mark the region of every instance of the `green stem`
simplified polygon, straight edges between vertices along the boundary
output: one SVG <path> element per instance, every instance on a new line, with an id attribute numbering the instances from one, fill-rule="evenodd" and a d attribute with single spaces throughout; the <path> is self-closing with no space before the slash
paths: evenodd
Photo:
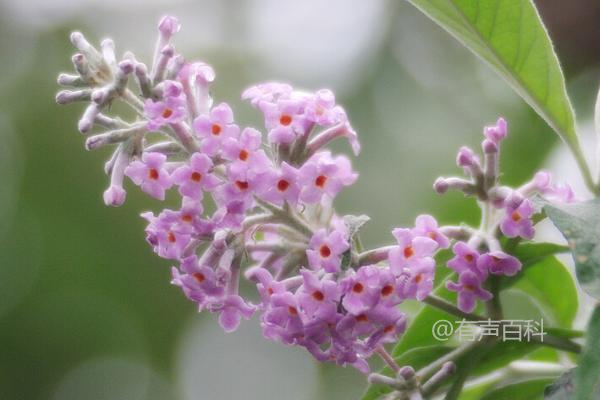
<path id="1" fill-rule="evenodd" d="M 574 143 L 568 143 L 570 149 L 577 163 L 579 169 L 582 175 L 584 182 L 589 190 L 598 198 L 600 195 L 600 184 L 596 184 L 593 179 L 590 168 L 583 154 L 579 141 L 575 139 Z"/>
<path id="2" fill-rule="evenodd" d="M 503 314 L 502 307 L 499 294 L 500 290 L 500 284 L 501 276 L 491 276 L 489 282 L 489 289 L 493 296 L 491 300 L 485 303 L 488 315 L 491 319 L 499 321 L 503 319 Z"/>
<path id="3" fill-rule="evenodd" d="M 416 373 L 417 376 L 420 381 L 425 381 L 434 374 L 438 370 L 447 362 L 451 361 L 455 361 L 460 358 L 468 354 L 472 351 L 480 346 L 481 342 L 482 341 L 476 340 L 465 343 L 448 353 L 432 362 L 421 369 Z"/>
<path id="4" fill-rule="evenodd" d="M 533 344 L 541 345 L 575 353 L 580 353 L 582 349 L 580 345 L 568 339 L 555 336 L 547 333 L 542 337 L 532 336 L 527 339 Z M 487 321 L 490 319 L 471 313 L 466 313 L 458 309 L 457 307 L 445 300 L 436 296 L 430 295 L 423 300 L 423 302 L 431 306 L 463 319 L 471 321 Z M 498 322 L 502 325 L 502 320 Z"/>
<path id="5" fill-rule="evenodd" d="M 470 313 L 466 313 L 462 311 L 455 306 L 451 303 L 441 298 L 434 295 L 429 295 L 422 301 L 425 303 L 433 307 L 437 308 L 450 314 L 471 321 L 486 321 L 487 319 L 485 317 Z"/>
<path id="6" fill-rule="evenodd" d="M 485 354 L 487 349 L 486 348 L 489 340 L 483 340 L 477 343 L 480 346 L 475 346 L 466 356 L 466 361 L 458 371 L 452 385 L 445 396 L 445 400 L 457 400 L 471 371 Z"/>

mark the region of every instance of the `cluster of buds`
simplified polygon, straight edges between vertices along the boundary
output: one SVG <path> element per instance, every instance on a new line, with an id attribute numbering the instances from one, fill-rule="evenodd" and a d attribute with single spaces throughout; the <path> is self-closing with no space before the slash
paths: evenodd
<path id="1" fill-rule="evenodd" d="M 448 289 L 459 292 L 458 307 L 467 312 L 474 309 L 477 299 L 489 300 L 492 294 L 482 287 L 488 274 L 514 275 L 522 267 L 517 259 L 501 251 L 495 230 L 499 226 L 505 236 L 529 238 L 533 235 L 531 194 L 538 193 L 568 199 L 573 197 L 569 188 L 551 186 L 548 173 L 538 173 L 533 181 L 516 190 L 497 185 L 499 142 L 507 135 L 504 120 L 484 132 L 485 167 L 470 149 L 462 148 L 457 161 L 471 179 L 449 178 L 436 180 L 435 189 L 441 193 L 453 187 L 478 197 L 483 204 L 495 206 L 496 214 L 486 212 L 481 228 L 440 227 L 432 216 L 420 215 L 412 228 L 394 228 L 395 245 L 362 252 L 357 232 L 368 217 L 338 216 L 332 204 L 337 194 L 358 179 L 347 156 L 333 154 L 325 147 L 336 138 L 346 138 L 357 156 L 361 146 L 343 108 L 337 105 L 333 93 L 325 88 L 312 93 L 294 90 L 290 85 L 272 82 L 251 86 L 241 96 L 264 115 L 264 131 L 237 125 L 231 107 L 225 103 L 214 105 L 208 88 L 215 78 L 213 68 L 202 62 L 189 62 L 176 52 L 169 39 L 181 28 L 175 17 L 164 17 L 159 24 L 159 36 L 152 64 L 149 68 L 128 51 L 118 62 L 112 40 L 104 40 L 99 51 L 79 33 L 73 33 L 70 39 L 79 52 L 72 58 L 77 75 L 60 74 L 58 83 L 72 88 L 58 93 L 57 103 L 89 102 L 77 126 L 87 136 L 86 149 L 91 150 L 111 145 L 116 149 L 104 168 L 111 181 L 103 196 L 105 204 L 119 207 L 126 199 L 125 176 L 153 199 L 164 200 L 168 191 L 177 188 L 181 208 L 144 213 L 147 240 L 158 256 L 173 261 L 172 281 L 202 310 L 217 314 L 221 326 L 228 332 L 235 330 L 241 321 L 259 313 L 264 336 L 283 343 L 305 347 L 316 359 L 354 366 L 365 373 L 369 372 L 368 358 L 375 353 L 386 355 L 383 344 L 396 341 L 406 327 L 406 316 L 396 307 L 405 300 L 425 300 L 432 290 L 436 271 L 435 253 L 452 246 L 456 256 L 447 264 L 459 274 L 458 283 L 448 282 Z M 122 101 L 136 113 L 132 121 L 107 115 L 112 103 Z M 239 290 L 241 276 L 255 283 L 260 296 L 258 302 L 242 297 Z"/>
<path id="2" fill-rule="evenodd" d="M 472 312 L 478 300 L 487 301 L 492 298 L 492 293 L 485 289 L 484 285 L 489 275 L 513 276 L 521 270 L 521 264 L 518 259 L 502 251 L 498 238 L 502 235 L 508 238 L 532 239 L 535 233 L 533 216 L 537 213 L 532 197 L 538 194 L 552 201 L 565 202 L 575 201 L 573 192 L 569 186 L 552 184 L 550 172 L 538 171 L 532 180 L 519 188 L 513 188 L 499 185 L 499 162 L 500 144 L 507 135 L 507 122 L 500 117 L 495 125 L 484 129 L 484 138 L 482 142 L 483 164 L 473 150 L 467 147 L 460 148 L 457 157 L 457 166 L 462 167 L 467 178 L 454 177 L 437 179 L 434 184 L 434 189 L 439 193 L 444 193 L 450 189 L 460 190 L 468 196 L 476 196 L 482 211 L 481 226 L 477 229 L 466 227 L 446 227 L 446 234 L 457 240 L 453 247 L 454 257 L 446 265 L 458 274 L 458 282 L 446 281 L 446 286 L 449 290 L 458 292 L 458 307 L 465 312 Z"/>

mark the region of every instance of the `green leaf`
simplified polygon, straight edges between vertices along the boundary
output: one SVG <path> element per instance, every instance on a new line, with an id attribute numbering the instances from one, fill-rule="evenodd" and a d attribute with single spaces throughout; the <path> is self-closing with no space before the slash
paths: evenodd
<path id="1" fill-rule="evenodd" d="M 587 332 L 587 338 L 583 352 L 581 355 L 579 365 L 575 372 L 575 392 L 573 398 L 577 400 L 597 399 L 600 398 L 600 365 L 600 352 L 597 350 L 600 349 L 600 305 L 597 305 L 589 322 Z"/>
<path id="2" fill-rule="evenodd" d="M 525 266 L 533 264 L 543 260 L 544 259 L 556 254 L 568 252 L 569 250 L 568 246 L 551 243 L 544 243 L 526 242 L 518 245 L 511 253 L 514 256 L 520 259 Z"/>
<path id="3" fill-rule="evenodd" d="M 514 90 L 572 147 L 578 147 L 578 139 L 575 126 L 574 112 L 566 91 L 564 78 L 557 58 L 544 26 L 531 0 L 408 0 L 488 64 L 511 85 Z"/>
<path id="4" fill-rule="evenodd" d="M 550 325 L 558 326 L 567 328 L 571 326 L 577 312 L 578 306 L 578 299 L 576 287 L 571 275 L 564 265 L 554 257 L 550 257 L 543 260 L 530 266 L 517 275 L 518 280 L 506 280 L 502 287 L 507 288 L 510 284 L 513 289 L 520 290 L 531 296 L 536 303 L 541 307 L 552 320 Z"/>
<path id="5" fill-rule="evenodd" d="M 575 263 L 577 278 L 582 288 L 589 294 L 597 299 L 600 299 L 600 198 L 585 202 L 572 204 L 545 204 L 544 211 L 553 222 L 567 240 L 571 249 Z"/>
<path id="6" fill-rule="evenodd" d="M 356 216 L 354 215 L 346 215 L 342 218 L 347 229 L 347 239 L 350 246 L 348 250 L 342 255 L 341 266 L 342 270 L 346 270 L 351 267 L 353 250 L 354 252 L 356 245 L 355 241 L 358 237 L 359 230 L 370 220 L 370 217 L 363 215 Z"/>
<path id="7" fill-rule="evenodd" d="M 574 371 L 577 369 L 571 369 L 562 375 L 554 382 L 550 385 L 545 388 L 544 393 L 544 400 L 568 400 L 572 399 L 573 388 Z"/>
<path id="8" fill-rule="evenodd" d="M 370 219 L 370 217 L 363 215 L 356 216 L 354 215 L 345 215 L 343 218 L 344 224 L 346 225 L 348 232 L 348 240 L 352 240 L 354 237 L 360 230 Z"/>
<path id="9" fill-rule="evenodd" d="M 444 355 L 453 349 L 448 346 L 436 345 L 438 346 L 431 346 L 414 348 L 406 352 L 399 357 L 395 358 L 396 362 L 401 366 L 410 365 L 417 369 L 421 368 Z M 370 385 L 361 400 L 373 400 L 378 399 L 385 394 L 389 393 L 391 390 L 389 387 L 380 385 Z M 389 376 L 393 375 L 390 369 L 387 367 L 381 371 L 381 373 Z"/>
<path id="10" fill-rule="evenodd" d="M 481 400 L 504 400 L 508 399 L 515 400 L 536 400 L 544 398 L 543 397 L 544 388 L 553 381 L 549 379 L 535 379 L 508 385 L 501 387 L 490 392 L 481 398 Z"/>

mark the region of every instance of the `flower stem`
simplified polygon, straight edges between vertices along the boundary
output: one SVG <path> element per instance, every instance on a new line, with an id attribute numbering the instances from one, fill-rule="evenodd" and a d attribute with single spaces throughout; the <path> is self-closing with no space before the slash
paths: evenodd
<path id="1" fill-rule="evenodd" d="M 386 260 L 388 256 L 389 251 L 393 249 L 396 246 L 385 246 L 363 252 L 358 255 L 358 266 L 361 266 L 371 264 L 375 264 L 382 261 Z"/>
<path id="2" fill-rule="evenodd" d="M 449 302 L 441 298 L 434 295 L 429 295 L 422 301 L 431 306 L 439 309 L 448 313 L 467 320 L 472 321 L 483 321 L 487 320 L 485 317 L 470 313 L 465 313 Z"/>
<path id="3" fill-rule="evenodd" d="M 600 184 L 596 184 L 593 179 L 589 165 L 586 160 L 581 148 L 580 144 L 578 140 L 576 140 L 575 143 L 568 142 L 569 147 L 577 163 L 579 169 L 582 175 L 584 182 L 587 187 L 596 197 L 600 197 Z"/>
<path id="4" fill-rule="evenodd" d="M 397 375 L 398 371 L 399 373 L 400 367 L 393 358 L 382 345 L 378 345 L 375 351 L 380 357 Z"/>
<path id="5" fill-rule="evenodd" d="M 582 349 L 580 344 L 574 342 L 569 339 L 556 336 L 546 333 L 543 337 L 533 336 L 528 337 L 527 340 L 533 344 L 536 344 L 574 353 L 580 353 Z M 460 310 L 452 304 L 443 299 L 433 295 L 430 295 L 424 299 L 423 302 L 433 307 L 437 308 L 450 314 L 471 321 L 490 321 L 486 318 L 472 313 L 466 313 Z M 499 321 L 501 326 L 504 321 Z"/>
<path id="6" fill-rule="evenodd" d="M 480 346 L 482 342 L 477 337 L 477 340 L 471 341 L 464 344 L 458 347 L 454 350 L 435 360 L 418 371 L 416 374 L 419 380 L 424 381 L 428 379 L 432 376 L 446 363 L 450 361 L 454 362 L 458 359 L 468 354 L 472 351 Z"/>

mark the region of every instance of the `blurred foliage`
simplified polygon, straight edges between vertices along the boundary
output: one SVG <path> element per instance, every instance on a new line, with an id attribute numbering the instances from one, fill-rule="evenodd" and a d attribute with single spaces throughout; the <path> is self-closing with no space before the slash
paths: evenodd
<path id="1" fill-rule="evenodd" d="M 86 152 L 75 125 L 83 106 L 60 107 L 54 104 L 56 73 L 70 69 L 68 31 L 74 24 L 65 23 L 63 28 L 28 33 L 33 39 L 33 45 L 8 49 L 5 40 L 0 41 L 2 48 L 21 59 L 2 58 L 0 64 L 11 70 L 10 81 L 1 81 L 0 111 L 7 118 L 17 143 L 14 149 L 20 168 L 9 176 L 22 176 L 14 207 L 6 218 L 0 218 L 0 399 L 52 399 L 57 386 L 69 372 L 86 361 L 106 357 L 113 357 L 140 362 L 174 385 L 179 345 L 189 320 L 198 318 L 193 307 L 170 283 L 169 263 L 154 256 L 144 240 L 144 222 L 137 216 L 141 210 L 160 208 L 132 187 L 125 205 L 115 210 L 103 206 L 101 195 L 108 180 L 101 169 L 108 151 Z M 367 246 L 391 242 L 391 227 L 411 223 L 420 212 L 435 214 L 443 223 L 478 222 L 476 203 L 454 193 L 439 197 L 430 189 L 435 176 L 460 172 L 453 162 L 456 151 L 463 143 L 478 149 L 483 125 L 493 123 L 500 114 L 508 119 L 511 133 L 502 150 L 503 182 L 517 185 L 527 180 L 557 142 L 549 127 L 495 77 L 483 73 L 477 60 L 407 6 L 390 6 L 389 19 L 399 18 L 387 32 L 380 50 L 374 51 L 358 85 L 342 91 L 340 103 L 345 105 L 363 144 L 363 152 L 354 165 L 361 174 L 359 182 L 340 196 L 339 213 L 368 214 L 372 219 L 362 232 Z M 472 82 L 461 92 L 423 85 L 396 56 L 396 24 L 417 18 L 431 40 L 419 42 L 419 35 L 409 38 L 435 63 L 440 63 L 436 50 L 443 48 L 455 55 L 455 65 L 443 80 Z M 216 67 L 220 79 L 215 86 L 215 98 L 233 103 L 241 121 L 259 123 L 258 116 L 239 100 L 239 92 L 257 76 L 246 72 L 245 65 L 253 62 L 253 55 L 233 50 L 213 50 L 201 56 Z M 320 385 L 329 381 L 328 393 L 322 399 L 358 397 L 367 381 L 353 370 L 319 365 Z M 1 35 L 17 38 L 21 31 L 11 31 L 11 24 L 2 22 Z M 346 143 L 338 143 L 335 148 L 348 153 Z M 585 98 L 589 97 L 588 85 L 581 85 Z M 256 384 L 269 384 L 269 375 Z M 267 78 L 266 71 L 257 74 Z"/>

